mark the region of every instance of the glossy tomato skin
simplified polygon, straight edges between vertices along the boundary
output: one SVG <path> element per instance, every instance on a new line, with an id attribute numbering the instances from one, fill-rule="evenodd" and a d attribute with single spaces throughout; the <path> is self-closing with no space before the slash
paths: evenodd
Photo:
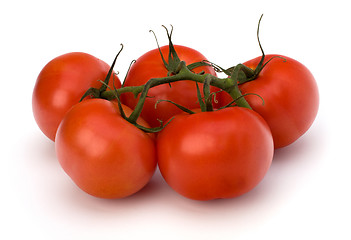
<path id="1" fill-rule="evenodd" d="M 270 130 L 267 124 L 260 115 L 250 109 L 234 107 L 212 112 L 205 112 L 188 115 L 178 115 L 157 135 L 158 163 L 160 171 L 167 183 L 178 193 L 188 198 L 196 200 L 208 200 L 220 198 L 232 198 L 243 194 L 254 188 L 263 178 L 271 165 L 273 154 L 273 142 Z"/>
<path id="2" fill-rule="evenodd" d="M 106 198 L 110 199 L 127 197 L 135 193 L 145 186 L 151 178 L 155 170 L 157 162 L 156 158 L 155 141 L 150 136 L 134 126 L 121 117 L 116 104 L 102 99 L 89 99 L 74 106 L 66 115 L 62 121 L 57 132 L 55 145 L 58 160 L 64 170 L 71 178 L 78 187 L 89 194 L 101 198 Z M 131 109 L 125 106 L 124 107 L 126 115 L 130 115 Z M 147 126 L 144 120 L 140 120 L 139 124 Z"/>
<path id="3" fill-rule="evenodd" d="M 151 98 L 147 98 L 141 115 L 152 127 L 158 127 L 161 123 L 156 119 L 159 119 L 165 122 L 171 117 L 182 112 L 182 111 L 172 104 L 167 102 L 162 102 L 157 105 L 157 109 L 155 109 L 155 105 L 158 100 L 170 100 L 190 109 L 199 107 L 196 89 L 196 83 L 191 81 L 179 81 L 171 84 L 171 87 L 167 84 L 160 85 L 149 90 L 148 95 Z M 132 66 L 124 82 L 124 86 L 137 86 L 142 85 L 152 78 L 166 77 L 168 72 L 163 62 L 158 49 L 154 49 L 139 57 Z M 181 61 L 185 61 L 187 65 L 196 62 L 207 60 L 201 53 L 191 48 L 178 45 L 174 45 L 175 49 Z M 137 103 L 139 98 L 135 98 L 132 93 L 126 93 L 121 95 L 121 101 L 126 105 L 132 108 L 134 108 Z M 193 71 L 197 73 L 204 71 L 211 74 L 216 75 L 214 68 L 207 66 L 195 68 Z M 160 48 L 163 55 L 167 62 L 169 49 L 168 45 Z M 211 91 L 215 91 L 215 88 L 211 87 Z"/>
<path id="4" fill-rule="evenodd" d="M 275 148 L 281 148 L 291 144 L 303 135 L 310 127 L 314 121 L 318 111 L 319 103 L 319 96 L 317 84 L 311 72 L 301 63 L 289 57 L 278 55 L 266 55 L 265 62 L 273 57 L 280 56 L 283 58 L 277 58 L 272 59 L 259 74 L 258 78 L 250 82 L 240 85 L 240 88 L 243 94 L 252 93 L 259 94 L 264 100 L 264 105 L 259 97 L 253 95 L 249 95 L 245 97 L 251 107 L 263 117 L 271 128 L 275 146 Z M 243 64 L 254 69 L 262 57 L 258 57 Z M 230 102 L 230 96 L 226 93 L 222 95 L 221 103 Z"/>
<path id="5" fill-rule="evenodd" d="M 98 80 L 104 80 L 110 68 L 110 66 L 101 60 L 89 54 L 80 52 L 73 52 L 58 56 L 45 65 L 39 74 L 33 91 L 32 102 L 33 113 L 36 121 L 39 127 L 46 136 L 54 142 L 57 129 L 66 112 L 74 105 L 77 104 L 85 92 L 91 87 L 99 88 L 101 84 Z M 117 76 L 111 76 L 110 86 L 113 86 L 113 78 L 115 82 L 115 87 L 120 88 L 121 84 Z"/>

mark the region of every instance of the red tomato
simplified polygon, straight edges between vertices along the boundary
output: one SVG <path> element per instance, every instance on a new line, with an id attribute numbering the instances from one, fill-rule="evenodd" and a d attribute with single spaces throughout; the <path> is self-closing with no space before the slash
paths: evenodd
<path id="1" fill-rule="evenodd" d="M 158 100 L 170 100 L 185 107 L 190 109 L 199 107 L 196 88 L 196 83 L 191 81 L 181 81 L 179 82 L 171 83 L 171 87 L 167 84 L 160 85 L 149 90 L 148 95 L 151 98 L 147 98 L 141 115 L 152 127 L 158 127 L 160 124 L 157 118 L 165 122 L 171 117 L 182 112 L 182 111 L 172 104 L 168 102 L 162 102 L 157 105 L 157 109 L 155 109 L 155 105 Z M 158 49 L 154 49 L 141 56 L 132 66 L 128 74 L 124 83 L 124 86 L 137 86 L 142 85 L 152 78 L 166 77 L 168 72 L 163 62 Z M 187 65 L 195 62 L 199 62 L 206 59 L 201 53 L 193 49 L 184 46 L 174 45 L 176 52 L 181 61 L 185 61 Z M 121 101 L 126 105 L 132 108 L 136 106 L 139 98 L 135 98 L 132 93 L 126 93 L 121 95 Z M 215 72 L 212 67 L 206 66 L 194 68 L 193 72 L 198 73 L 202 71 L 215 75 Z M 169 49 L 168 45 L 160 48 L 163 55 L 167 60 Z M 210 88 L 214 91 L 215 91 L 215 88 Z"/>
<path id="2" fill-rule="evenodd" d="M 280 58 L 274 58 L 268 63 L 260 73 L 257 79 L 239 86 L 243 94 L 252 93 L 259 94 L 264 100 L 264 105 L 259 97 L 253 95 L 249 95 L 245 97 L 248 102 L 254 110 L 260 114 L 267 122 L 271 129 L 274 141 L 275 148 L 280 148 L 291 144 L 304 134 L 311 126 L 317 114 L 319 103 L 318 87 L 314 78 L 310 71 L 301 63 L 289 57 L 282 56 L 286 61 Z M 254 69 L 262 57 L 258 57 L 243 64 Z M 231 101 L 231 97 L 225 93 L 222 96 L 220 101 L 224 103 Z M 272 58 L 278 55 L 266 55 L 265 62 Z"/>
<path id="3" fill-rule="evenodd" d="M 146 185 L 151 178 L 155 170 L 157 162 L 156 158 L 155 141 L 147 134 L 128 122 L 119 115 L 118 107 L 114 103 L 101 99 L 87 99 L 89 100 L 83 101 L 71 108 L 62 121 L 57 132 L 55 146 L 58 159 L 63 169 L 71 178 L 80 189 L 94 196 L 102 198 L 122 198 L 137 192 Z M 124 105 L 124 111 L 128 117 L 132 110 Z M 139 118 L 138 124 L 148 127 L 145 122 Z"/>
<path id="4" fill-rule="evenodd" d="M 32 100 L 33 111 L 35 119 L 39 127 L 46 136 L 55 142 L 55 135 L 58 127 L 65 114 L 73 105 L 77 104 L 82 96 L 91 87 L 98 88 L 102 85 L 98 80 L 104 80 L 110 68 L 108 64 L 93 56 L 82 52 L 72 52 L 60 56 L 53 59 L 43 68 L 38 77 L 34 88 Z M 121 86 L 120 80 L 114 75 L 115 85 L 117 88 Z M 112 75 L 109 86 L 113 86 Z"/>
<path id="5" fill-rule="evenodd" d="M 190 115 L 182 114 L 175 117 L 157 136 L 158 162 L 160 171 L 166 181 L 175 191 L 188 198 L 198 200 L 207 200 L 219 198 L 232 198 L 243 194 L 254 188 L 264 177 L 271 164 L 274 149 L 271 132 L 267 124 L 260 115 L 249 109 L 237 107 L 233 107 L 213 112 L 203 112 Z"/>

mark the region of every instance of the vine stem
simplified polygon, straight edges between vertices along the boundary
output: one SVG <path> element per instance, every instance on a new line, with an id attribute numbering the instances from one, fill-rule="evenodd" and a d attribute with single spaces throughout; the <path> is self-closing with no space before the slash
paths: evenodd
<path id="1" fill-rule="evenodd" d="M 230 78 L 226 78 L 222 79 L 217 77 L 210 74 L 197 74 L 190 71 L 187 67 L 184 61 L 181 61 L 178 67 L 178 71 L 176 74 L 162 78 L 153 78 L 148 81 L 145 85 L 136 86 L 124 87 L 118 89 L 106 91 L 101 93 L 101 97 L 110 100 L 115 98 L 116 94 L 120 95 L 120 94 L 128 92 L 132 92 L 136 96 L 140 94 L 140 97 L 136 106 L 134 110 L 130 116 L 129 115 L 128 121 L 132 123 L 136 123 L 136 121 L 140 115 L 146 99 L 149 89 L 156 86 L 184 80 L 188 80 L 200 83 L 204 83 L 206 78 L 210 85 L 221 89 L 229 93 L 233 99 L 237 99 L 236 105 L 247 108 L 251 109 L 250 105 L 248 104 L 246 100 L 242 95 L 237 85 L 237 79 Z"/>

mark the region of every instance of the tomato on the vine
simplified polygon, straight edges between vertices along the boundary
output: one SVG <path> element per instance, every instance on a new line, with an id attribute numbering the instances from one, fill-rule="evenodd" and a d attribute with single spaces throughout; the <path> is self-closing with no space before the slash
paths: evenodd
<path id="1" fill-rule="evenodd" d="M 260 115 L 250 109 L 238 107 L 232 107 L 212 112 L 203 112 L 192 114 L 179 114 L 157 135 L 158 164 L 160 171 L 165 180 L 175 191 L 188 198 L 198 200 L 207 200 L 219 198 L 232 198 L 243 194 L 251 190 L 263 179 L 271 164 L 274 150 L 272 136 L 269 127 Z"/>
<path id="2" fill-rule="evenodd" d="M 259 95 L 261 98 L 254 95 L 247 95 L 245 98 L 253 109 L 261 115 L 266 121 L 270 127 L 273 136 L 275 148 L 280 148 L 288 145 L 292 143 L 302 136 L 311 126 L 317 114 L 319 105 L 319 97 L 317 84 L 311 72 L 301 63 L 289 57 L 278 55 L 266 55 L 265 59 L 265 63 L 270 60 L 261 71 L 256 79 L 240 85 L 240 89 L 243 95 L 253 93 Z M 244 63 L 244 65 L 250 68 L 255 69 L 262 57 L 258 57 Z M 220 95 L 222 104 L 229 103 L 232 97 L 225 93 Z"/>
<path id="3" fill-rule="evenodd" d="M 69 175 L 76 185 L 84 191 L 94 196 L 102 198 L 122 198 L 135 193 L 145 186 L 151 178 L 155 170 L 157 162 L 156 160 L 155 139 L 121 117 L 118 107 L 116 103 L 101 99 L 88 99 L 72 107 L 65 116 L 60 125 L 57 132 L 55 145 L 58 160 L 65 172 Z M 127 117 L 133 112 L 128 106 L 122 106 Z M 146 122 L 139 118 L 137 124 L 148 127 Z"/>
<path id="4" fill-rule="evenodd" d="M 55 135 L 58 127 L 65 114 L 73 105 L 77 104 L 86 91 L 91 87 L 98 88 L 102 85 L 98 80 L 104 81 L 109 71 L 110 66 L 101 60 L 89 54 L 80 52 L 72 52 L 56 57 L 44 66 L 39 75 L 36 82 L 33 93 L 32 100 L 33 113 L 36 121 L 39 127 L 46 136 L 53 141 L 55 141 Z M 113 88 L 113 83 L 117 89 L 121 86 L 120 80 L 113 73 L 108 84 Z"/>
<path id="5" fill-rule="evenodd" d="M 168 84 L 164 84 L 153 88 L 149 90 L 148 97 L 145 102 L 141 116 L 149 123 L 151 127 L 158 127 L 161 123 L 157 120 L 166 121 L 171 117 L 182 112 L 182 111 L 172 104 L 168 102 L 160 102 L 155 109 L 155 105 L 158 100 L 169 100 L 190 109 L 199 107 L 197 93 L 196 83 L 192 81 L 187 81 L 185 80 Z M 142 85 L 152 78 L 167 77 L 168 71 L 163 62 L 160 53 L 161 50 L 163 56 L 168 56 L 169 46 L 165 46 L 152 50 L 139 57 L 131 67 L 129 72 L 124 82 L 124 86 L 137 86 Z M 174 45 L 175 50 L 180 60 L 183 61 L 188 65 L 196 62 L 200 62 L 207 59 L 199 52 L 189 47 Z M 125 93 L 121 95 L 121 101 L 126 105 L 132 108 L 135 107 L 139 99 L 135 97 L 132 93 Z M 201 66 L 193 69 L 194 72 L 198 73 L 203 71 L 216 76 L 214 69 L 210 66 Z M 211 87 L 212 92 L 217 88 Z"/>

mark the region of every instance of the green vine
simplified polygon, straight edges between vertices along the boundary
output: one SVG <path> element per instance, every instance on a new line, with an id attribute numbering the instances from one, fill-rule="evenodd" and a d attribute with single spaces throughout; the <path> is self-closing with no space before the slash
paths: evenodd
<path id="1" fill-rule="evenodd" d="M 197 83 L 204 83 L 205 92 L 204 97 L 205 97 L 206 111 L 213 110 L 212 105 L 212 95 L 207 89 L 210 85 L 221 89 L 229 93 L 235 101 L 237 106 L 243 107 L 251 109 L 250 105 L 247 102 L 242 96 L 241 92 L 237 85 L 237 75 L 233 76 L 235 78 L 219 78 L 210 74 L 198 74 L 194 73 L 188 69 L 184 61 L 181 61 L 178 68 L 178 72 L 173 75 L 162 78 L 153 78 L 149 80 L 146 84 L 138 86 L 124 87 L 117 89 L 111 90 L 107 90 L 101 93 L 99 97 L 110 100 L 115 99 L 123 93 L 130 92 L 136 96 L 140 95 L 138 102 L 134 110 L 130 116 L 125 119 L 134 124 L 135 124 L 140 115 L 144 105 L 149 89 L 163 84 L 167 84 L 179 81 L 185 80 L 189 80 L 193 81 Z"/>
<path id="2" fill-rule="evenodd" d="M 207 61 L 196 62 L 188 65 L 178 57 L 171 39 L 173 31 L 173 25 L 170 33 L 165 26 L 169 43 L 168 63 L 165 59 L 160 49 L 155 33 L 151 30 L 155 37 L 156 41 L 163 63 L 168 72 L 167 76 L 162 78 L 151 78 L 146 84 L 138 86 L 123 86 L 118 89 L 112 89 L 108 87 L 110 77 L 118 56 L 123 49 L 123 45 L 114 60 L 110 70 L 105 79 L 101 88 L 97 89 L 91 88 L 85 93 L 81 100 L 89 95 L 95 98 L 101 98 L 109 100 L 117 99 L 118 104 L 121 112 L 122 117 L 139 128 L 147 132 L 156 132 L 161 130 L 165 125 L 161 121 L 159 127 L 155 128 L 146 128 L 137 124 L 137 120 L 140 115 L 147 97 L 149 89 L 161 85 L 186 80 L 194 81 L 197 86 L 197 93 L 200 106 L 202 111 L 215 111 L 212 104 L 215 93 L 210 93 L 210 86 L 216 87 L 226 92 L 232 97 L 233 101 L 217 110 L 228 107 L 237 106 L 252 109 L 239 89 L 239 85 L 256 79 L 262 70 L 271 59 L 264 63 L 265 55 L 259 37 L 259 28 L 263 14 L 258 21 L 257 38 L 262 55 L 261 59 L 254 70 L 242 64 L 225 69 L 211 62 Z M 124 113 L 119 97 L 122 93 L 132 93 L 135 97 L 139 96 L 139 100 L 132 113 L 128 118 Z M 229 77 L 225 78 L 219 78 L 211 74 L 195 73 L 191 70 L 200 66 L 211 66 L 218 72 L 223 72 Z M 176 103 L 170 102 L 191 115 L 192 111 L 181 106 Z M 203 98 L 201 94 L 198 83 L 203 83 Z M 170 101 L 165 99 L 160 101 Z M 263 102 L 265 101 L 261 98 Z"/>

